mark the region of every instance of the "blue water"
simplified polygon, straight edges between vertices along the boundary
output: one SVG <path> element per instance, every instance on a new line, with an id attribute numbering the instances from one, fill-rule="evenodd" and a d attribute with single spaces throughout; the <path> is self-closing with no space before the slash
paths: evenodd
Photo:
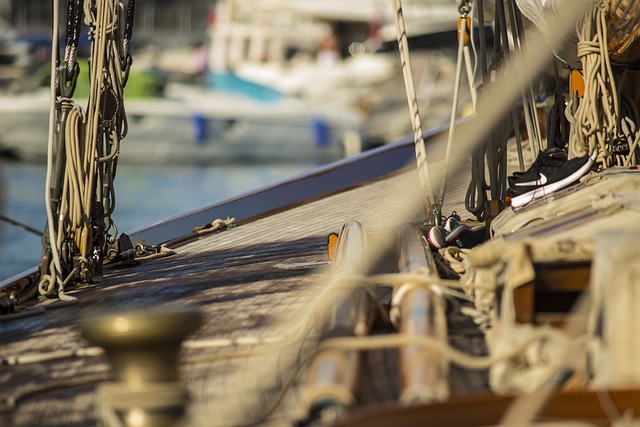
<path id="1" fill-rule="evenodd" d="M 116 195 L 116 208 L 113 217 L 120 233 L 195 208 L 205 206 L 264 186 L 298 174 L 314 166 L 306 164 L 267 165 L 250 165 L 179 167 L 156 167 L 119 164 L 115 183 Z M 44 197 L 46 166 L 0 161 L 0 213 L 6 216 L 39 230 L 44 228 L 46 221 Z M 37 265 L 41 251 L 41 242 L 39 236 L 0 220 L 0 280 L 10 277 Z"/>

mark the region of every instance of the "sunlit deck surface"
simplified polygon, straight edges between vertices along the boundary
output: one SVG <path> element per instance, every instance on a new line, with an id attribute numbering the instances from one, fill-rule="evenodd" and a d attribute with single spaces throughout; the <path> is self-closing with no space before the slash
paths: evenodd
<path id="1" fill-rule="evenodd" d="M 132 267 L 108 266 L 101 281 L 68 292 L 79 300 L 75 305 L 47 310 L 43 314 L 0 323 L 0 339 L 3 357 L 87 347 L 91 345 L 82 338 L 77 326 L 86 316 L 162 304 L 184 304 L 197 308 L 204 316 L 204 324 L 190 339 L 197 340 L 234 337 L 283 337 L 300 328 L 313 307 L 321 287 L 328 279 L 326 237 L 350 220 L 358 220 L 371 232 L 390 232 L 396 224 L 410 222 L 419 223 L 424 216 L 419 202 L 401 215 L 396 210 L 408 197 L 420 195 L 416 171 L 409 167 L 400 173 L 211 235 L 176 248 L 174 255 L 147 261 Z M 289 425 L 299 417 L 301 388 L 304 382 L 304 366 L 296 376 L 297 369 L 312 354 L 315 343 L 312 332 L 306 339 L 284 349 L 267 346 L 268 352 L 246 357 L 228 357 L 237 351 L 264 350 L 265 346 L 212 349 L 182 349 L 181 374 L 191 395 L 188 425 L 231 425 L 256 421 L 262 425 Z M 0 425 L 31 426 L 74 426 L 96 425 L 96 387 L 111 371 L 105 356 L 67 358 L 39 363 L 0 367 L 0 399 L 10 406 L 0 414 Z M 360 406 L 397 401 L 399 392 L 396 350 L 364 352 L 359 391 L 355 394 Z M 450 325 L 452 343 L 476 354 L 484 353 L 484 339 L 465 323 Z M 484 372 L 465 372 L 452 367 L 450 376 L 453 395 L 485 388 Z M 466 177 L 451 182 L 449 202 L 461 201 L 468 182 Z M 260 418 L 283 389 L 286 393 L 285 400 L 265 419 Z M 462 206 L 446 203 L 444 212 L 464 212 Z M 381 287 L 382 303 L 388 303 L 389 289 Z M 389 326 L 381 325 L 374 333 L 390 332 Z M 293 386 L 287 388 L 294 375 Z"/>

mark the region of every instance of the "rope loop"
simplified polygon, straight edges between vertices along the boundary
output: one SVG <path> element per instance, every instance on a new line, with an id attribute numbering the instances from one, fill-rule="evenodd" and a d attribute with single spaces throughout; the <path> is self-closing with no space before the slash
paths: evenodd
<path id="1" fill-rule="evenodd" d="M 41 277 L 38 286 L 38 290 L 41 295 L 46 296 L 50 296 L 55 292 L 56 288 L 54 278 L 50 274 L 46 274 Z"/>

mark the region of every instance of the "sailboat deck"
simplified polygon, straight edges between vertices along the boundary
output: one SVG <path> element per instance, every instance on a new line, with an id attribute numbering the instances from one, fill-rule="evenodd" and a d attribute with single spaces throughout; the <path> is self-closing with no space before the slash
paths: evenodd
<path id="1" fill-rule="evenodd" d="M 372 240 L 392 233 L 400 223 L 419 223 L 423 217 L 417 174 L 411 167 L 338 193 L 268 215 L 176 247 L 173 255 L 144 261 L 135 266 L 107 265 L 102 280 L 67 292 L 78 299 L 77 304 L 56 307 L 57 302 L 33 316 L 0 322 L 2 353 L 0 372 L 0 425 L 85 426 L 97 424 L 98 385 L 110 379 L 111 368 L 106 358 L 82 337 L 77 326 L 89 316 L 167 304 L 189 305 L 203 314 L 204 324 L 188 339 L 193 343 L 210 343 L 204 348 L 182 347 L 180 373 L 191 395 L 187 425 L 289 425 L 304 418 L 305 369 L 318 344 L 316 331 L 311 327 L 321 293 L 331 281 L 327 253 L 327 236 L 352 219 L 361 222 Z M 552 234 L 556 239 L 566 239 L 565 233 L 553 233 L 559 223 L 570 222 L 566 232 L 588 245 L 597 229 L 615 228 L 620 223 L 637 223 L 636 199 L 640 176 L 635 170 L 618 169 L 594 175 L 585 182 L 542 199 L 516 213 L 510 210 L 494 222 L 503 231 L 506 243 Z M 393 407 L 400 396 L 398 353 L 393 349 L 363 351 L 355 398 L 359 409 Z M 470 355 L 486 355 L 484 336 L 467 316 L 456 316 L 455 306 L 448 316 L 449 343 Z M 488 393 L 487 371 L 470 371 L 452 365 L 448 377 L 451 397 Z M 464 206 L 451 202 L 462 201 L 468 179 L 463 172 L 450 181 L 443 213 L 464 212 Z M 382 317 L 376 321 L 372 334 L 396 332 Z M 391 286 L 376 287 L 382 306 L 390 303 Z M 605 212 L 592 218 L 574 217 L 574 212 Z M 70 351 L 89 354 L 68 355 Z M 609 202 L 618 207 L 612 211 Z"/>
<path id="2" fill-rule="evenodd" d="M 318 295 L 319 287 L 328 278 L 326 240 L 329 233 L 338 231 L 346 221 L 357 219 L 371 232 L 387 232 L 393 224 L 419 221 L 423 214 L 414 208 L 398 213 L 397 208 L 410 195 L 418 194 L 416 172 L 411 168 L 395 175 L 202 238 L 175 249 L 175 254 L 129 267 L 107 265 L 102 279 L 93 284 L 74 289 L 68 293 L 79 300 L 76 305 L 49 309 L 41 314 L 0 323 L 3 365 L 0 369 L 1 384 L 0 397 L 6 406 L 0 414 L 0 425 L 74 426 L 95 425 L 96 385 L 108 377 L 110 368 L 104 356 L 67 357 L 36 363 L 26 363 L 25 355 L 42 355 L 57 351 L 84 349 L 90 345 L 80 335 L 78 325 L 86 316 L 164 304 L 185 304 L 197 308 L 204 316 L 204 323 L 191 340 L 286 336 L 303 322 Z M 259 346 L 238 346 L 182 351 L 181 372 L 191 394 L 190 421 L 195 425 L 211 423 L 226 425 L 251 421 L 264 412 L 312 351 L 312 338 L 284 348 Z M 357 397 L 362 404 L 397 400 L 397 357 L 394 350 L 367 352 L 362 379 L 365 385 Z M 288 424 L 299 416 L 299 393 L 293 391 L 269 418 L 269 424 Z M 484 386 L 483 375 L 452 370 L 451 375 L 459 390 Z M 477 353 L 484 351 L 483 339 L 479 334 L 473 343 Z M 382 289 L 383 300 L 388 297 L 389 291 Z M 253 350 L 262 350 L 257 355 L 246 355 Z M 16 355 L 21 357 L 20 364 L 14 365 Z M 304 377 L 296 375 L 294 385 Z"/>

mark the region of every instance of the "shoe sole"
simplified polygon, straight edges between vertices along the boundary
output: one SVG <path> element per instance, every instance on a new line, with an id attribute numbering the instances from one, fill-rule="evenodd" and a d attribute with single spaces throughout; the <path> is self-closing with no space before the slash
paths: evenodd
<path id="1" fill-rule="evenodd" d="M 447 244 L 450 244 L 460 237 L 461 234 L 470 229 L 467 225 L 463 224 L 459 225 L 450 232 L 447 234 L 446 239 Z"/>
<path id="2" fill-rule="evenodd" d="M 597 156 L 597 151 L 596 150 L 582 167 L 563 179 L 542 187 L 537 188 L 529 192 L 515 197 L 511 199 L 511 207 L 516 208 L 521 207 L 536 199 L 543 197 L 565 187 L 579 179 L 582 176 L 591 168 Z"/>
<path id="3" fill-rule="evenodd" d="M 443 226 L 433 226 L 427 234 L 427 239 L 431 247 L 435 249 L 439 249 L 447 246 L 448 244 L 446 237 L 448 233 L 446 231 Z"/>

